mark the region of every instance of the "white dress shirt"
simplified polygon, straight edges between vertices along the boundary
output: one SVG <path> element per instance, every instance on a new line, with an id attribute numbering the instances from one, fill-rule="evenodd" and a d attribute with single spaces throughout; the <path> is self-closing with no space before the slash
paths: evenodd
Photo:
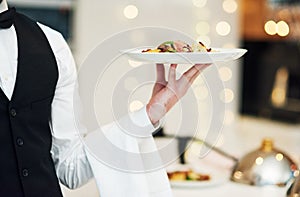
<path id="1" fill-rule="evenodd" d="M 143 174 L 138 174 L 122 173 L 116 170 L 108 168 L 96 159 L 92 153 L 88 152 L 82 142 L 77 132 L 74 114 L 73 103 L 73 95 L 76 90 L 75 86 L 77 79 L 76 67 L 70 50 L 62 35 L 46 26 L 39 24 L 46 36 L 54 53 L 57 62 L 59 73 L 59 77 L 52 105 L 52 121 L 51 125 L 52 139 L 52 148 L 51 153 L 55 166 L 57 175 L 61 183 L 70 188 L 76 188 L 85 183 L 94 176 L 98 184 L 101 196 L 126 196 L 130 197 L 137 196 L 161 196 L 172 196 L 168 181 L 164 170 L 159 170 L 155 172 Z M 18 50 L 16 32 L 14 26 L 8 29 L 0 29 L 0 87 L 8 98 L 11 99 L 16 79 L 18 59 Z M 109 134 L 113 141 L 117 141 L 128 142 L 129 146 L 135 151 L 144 150 L 154 150 L 156 147 L 152 137 L 143 140 L 142 142 L 129 136 L 124 136 L 116 124 L 112 123 L 104 128 L 106 135 Z M 124 118 L 125 122 L 129 117 L 132 120 L 148 127 L 151 123 L 148 118 L 145 108 Z M 88 135 L 89 140 L 97 140 L 97 131 Z M 101 143 L 97 143 L 97 147 L 101 148 Z M 117 190 L 114 183 L 119 183 Z"/>

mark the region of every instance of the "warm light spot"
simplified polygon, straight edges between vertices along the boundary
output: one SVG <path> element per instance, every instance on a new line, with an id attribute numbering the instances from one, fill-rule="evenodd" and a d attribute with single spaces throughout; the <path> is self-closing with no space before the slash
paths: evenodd
<path id="1" fill-rule="evenodd" d="M 257 165 L 259 165 L 263 164 L 264 160 L 262 157 L 258 157 L 255 161 Z"/>
<path id="2" fill-rule="evenodd" d="M 243 175 L 244 174 L 240 171 L 237 171 L 234 173 L 234 177 L 237 179 L 241 179 Z"/>
<path id="3" fill-rule="evenodd" d="M 299 170 L 295 170 L 293 174 L 295 178 L 296 177 L 299 176 Z"/>
<path id="4" fill-rule="evenodd" d="M 207 2 L 207 0 L 193 0 L 193 5 L 200 8 L 205 6 Z"/>
<path id="5" fill-rule="evenodd" d="M 225 103 L 229 103 L 233 101 L 234 98 L 234 94 L 232 90 L 230 89 L 223 89 L 225 90 L 221 91 L 220 95 L 220 99 Z"/>
<path id="6" fill-rule="evenodd" d="M 128 61 L 129 65 L 133 67 L 137 67 L 143 64 L 144 63 L 140 62 L 129 59 Z"/>
<path id="7" fill-rule="evenodd" d="M 285 89 L 279 88 L 274 88 L 271 95 L 273 105 L 280 107 L 284 106 L 286 101 L 286 93 Z"/>
<path id="8" fill-rule="evenodd" d="M 289 25 L 284 21 L 279 21 L 277 24 L 277 33 L 278 35 L 283 37 L 288 35 L 289 33 Z"/>
<path id="9" fill-rule="evenodd" d="M 144 105 L 141 101 L 137 100 L 131 102 L 129 108 L 131 113 L 132 112 L 136 111 L 142 108 L 143 106 L 144 108 Z"/>
<path id="10" fill-rule="evenodd" d="M 236 11 L 238 6 L 236 1 L 234 0 L 225 0 L 223 3 L 223 7 L 224 11 L 226 11 L 228 13 L 234 13 Z"/>
<path id="11" fill-rule="evenodd" d="M 123 12 L 125 17 L 129 19 L 133 19 L 136 18 L 138 14 L 138 10 L 136 6 L 132 5 L 129 5 L 125 7 Z"/>
<path id="12" fill-rule="evenodd" d="M 210 29 L 210 27 L 208 23 L 204 21 L 201 21 L 197 23 L 196 26 L 196 32 L 200 35 L 205 35 L 209 33 Z"/>
<path id="13" fill-rule="evenodd" d="M 267 21 L 264 26 L 265 32 L 270 35 L 275 35 L 277 32 L 277 25 L 274 21 L 270 20 L 271 21 Z"/>
<path id="14" fill-rule="evenodd" d="M 287 88 L 286 88 L 288 83 L 289 73 L 286 67 L 282 66 L 284 67 L 279 68 L 276 73 L 274 86 L 272 91 L 271 98 L 272 104 L 277 107 L 283 107 L 286 103 L 287 92 Z"/>
<path id="15" fill-rule="evenodd" d="M 219 76 L 221 80 L 225 82 L 225 81 L 229 81 L 232 77 L 232 70 L 230 68 L 226 67 L 221 67 L 219 70 Z"/>
<path id="16" fill-rule="evenodd" d="M 231 27 L 229 23 L 225 21 L 223 21 L 219 22 L 216 26 L 216 30 L 219 35 L 224 36 L 228 35 L 230 33 L 231 29 Z"/>
<path id="17" fill-rule="evenodd" d="M 277 154 L 276 155 L 276 160 L 278 161 L 282 161 L 283 157 L 283 154 L 279 153 Z"/>
<path id="18" fill-rule="evenodd" d="M 206 86 L 198 86 L 194 88 L 194 93 L 195 95 L 198 100 L 205 100 L 208 96 L 209 94 Z"/>

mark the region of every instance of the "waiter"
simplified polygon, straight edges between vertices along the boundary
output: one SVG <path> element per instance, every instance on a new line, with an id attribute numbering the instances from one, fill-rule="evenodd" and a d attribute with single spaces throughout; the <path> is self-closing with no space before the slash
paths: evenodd
<path id="1" fill-rule="evenodd" d="M 70 188 L 76 188 L 87 182 L 93 175 L 85 150 L 76 132 L 76 124 L 74 120 L 73 97 L 75 89 L 76 75 L 75 64 L 70 50 L 63 38 L 59 33 L 16 12 L 14 8 L 9 9 L 6 0 L 0 0 L 0 125 L 0 154 L 1 158 L 0 177 L 0 196 L 23 197 L 61 197 L 62 193 L 58 182 L 60 182 Z M 147 106 L 140 111 L 143 115 L 136 117 L 138 121 L 148 122 L 154 125 L 165 115 L 186 92 L 194 80 L 207 65 L 195 65 L 190 69 L 177 81 L 175 75 L 176 65 L 171 65 L 167 82 L 164 78 L 164 65 L 157 65 L 157 82 L 154 87 L 152 96 Z M 164 196 L 170 195 L 170 191 L 164 191 Z"/>

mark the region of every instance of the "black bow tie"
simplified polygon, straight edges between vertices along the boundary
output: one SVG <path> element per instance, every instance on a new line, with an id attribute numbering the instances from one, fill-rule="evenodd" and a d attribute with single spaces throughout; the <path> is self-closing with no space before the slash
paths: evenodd
<path id="1" fill-rule="evenodd" d="M 10 28 L 12 25 L 14 20 L 14 16 L 16 11 L 15 8 L 11 8 L 1 13 L 0 14 L 0 29 L 3 28 L 3 29 L 8 28 Z"/>

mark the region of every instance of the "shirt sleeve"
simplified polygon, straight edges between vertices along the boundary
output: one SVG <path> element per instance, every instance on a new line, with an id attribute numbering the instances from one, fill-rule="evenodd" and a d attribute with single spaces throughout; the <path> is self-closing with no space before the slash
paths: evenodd
<path id="1" fill-rule="evenodd" d="M 76 188 L 86 183 L 89 179 L 93 177 L 93 174 L 86 156 L 85 149 L 80 136 L 82 132 L 85 132 L 84 127 L 79 127 L 75 119 L 74 100 L 74 94 L 76 90 L 77 73 L 75 63 L 71 52 L 67 44 L 61 34 L 43 25 L 39 24 L 47 37 L 55 56 L 58 66 L 59 76 L 52 105 L 52 115 L 50 124 L 52 135 L 52 147 L 51 152 L 57 175 L 61 183 L 72 189 Z"/>

